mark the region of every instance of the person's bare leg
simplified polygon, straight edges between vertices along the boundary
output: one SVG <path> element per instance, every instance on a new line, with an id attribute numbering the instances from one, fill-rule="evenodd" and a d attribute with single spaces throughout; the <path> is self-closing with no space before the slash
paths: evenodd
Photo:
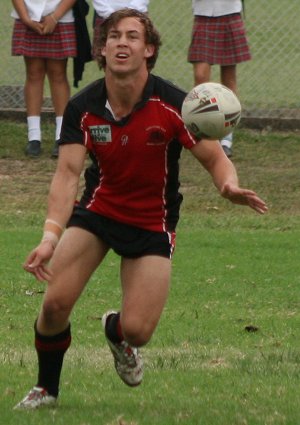
<path id="1" fill-rule="evenodd" d="M 72 227 L 66 230 L 55 250 L 50 266 L 54 275 L 48 283 L 41 310 L 34 327 L 35 344 L 38 360 L 38 372 L 36 384 L 23 399 L 14 408 L 18 410 L 33 409 L 43 406 L 55 405 L 59 392 L 59 385 L 64 356 L 71 343 L 71 330 L 69 319 L 72 309 L 92 273 L 101 262 L 108 250 L 107 246 L 93 234 L 77 227 Z"/>
<path id="2" fill-rule="evenodd" d="M 24 87 L 24 94 L 27 113 L 27 116 L 40 116 L 43 100 L 44 83 L 46 72 L 46 67 L 45 60 L 41 58 L 32 58 L 26 57 L 24 58 L 26 70 L 26 79 Z"/>
<path id="3" fill-rule="evenodd" d="M 107 246 L 94 235 L 82 229 L 75 227 L 70 227 L 65 232 L 60 242 L 56 248 L 51 264 L 51 268 L 53 272 L 53 279 L 48 283 L 41 310 L 37 322 L 37 330 L 44 335 L 54 335 L 64 330 L 69 322 L 69 317 L 73 307 L 80 295 L 92 273 L 101 262 L 108 250 Z"/>
<path id="4" fill-rule="evenodd" d="M 158 323 L 167 298 L 171 271 L 171 260 L 160 256 L 150 255 L 135 259 L 122 258 L 121 269 L 122 295 L 122 301 L 121 312 L 106 312 L 102 318 L 102 322 L 105 329 L 106 338 L 114 358 L 114 362 L 116 370 L 121 379 L 129 386 L 137 386 L 142 382 L 143 376 L 143 365 L 142 358 L 137 347 L 144 345 L 149 341 Z"/>
<path id="5" fill-rule="evenodd" d="M 230 89 L 236 94 L 237 94 L 237 74 L 236 65 L 230 65 L 228 66 L 221 66 L 220 71 L 221 83 Z M 232 155 L 233 133 L 230 133 L 221 140 L 221 144 L 223 148 L 224 151 L 228 157 L 231 157 Z"/>
<path id="6" fill-rule="evenodd" d="M 157 325 L 167 299 L 169 288 L 171 269 L 171 260 L 167 258 L 158 256 L 146 256 L 136 259 L 122 259 L 121 275 L 123 294 L 120 320 L 123 334 L 126 341 L 135 346 L 141 346 L 147 343 L 150 339 Z"/>
<path id="7" fill-rule="evenodd" d="M 58 148 L 57 141 L 60 137 L 61 126 L 62 124 L 62 119 L 65 108 L 70 97 L 70 87 L 67 76 L 67 59 L 59 60 L 47 59 L 47 74 L 49 82 L 53 106 L 55 111 L 56 121 L 55 140 L 54 147 L 52 153 L 53 158 L 58 156 Z"/>
<path id="8" fill-rule="evenodd" d="M 62 116 L 64 112 L 67 103 L 70 97 L 70 87 L 67 76 L 67 59 L 59 60 L 47 59 L 47 75 L 49 82 L 52 100 L 55 113 L 56 116 Z"/>
<path id="9" fill-rule="evenodd" d="M 220 74 L 221 79 L 221 83 L 230 89 L 236 94 L 237 94 L 237 76 L 236 65 L 231 65 L 227 66 L 221 66 L 220 70 L 221 76 Z"/>
<path id="10" fill-rule="evenodd" d="M 208 64 L 204 62 L 194 62 L 196 63 L 193 63 L 194 81 L 194 86 L 210 81 L 211 70 L 211 66 Z"/>
<path id="11" fill-rule="evenodd" d="M 34 58 L 24 57 L 24 59 L 26 70 L 26 78 L 24 88 L 24 96 L 27 114 L 28 136 L 28 143 L 26 147 L 26 154 L 33 157 L 39 156 L 41 152 L 41 127 L 40 118 L 43 99 L 44 84 L 46 72 L 45 65 L 45 60 L 41 58 Z"/>

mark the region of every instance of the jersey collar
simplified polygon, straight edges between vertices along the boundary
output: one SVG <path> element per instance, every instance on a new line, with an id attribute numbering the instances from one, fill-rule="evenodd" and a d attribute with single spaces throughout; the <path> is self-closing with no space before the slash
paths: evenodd
<path id="1" fill-rule="evenodd" d="M 107 99 L 107 92 L 104 78 L 96 81 L 91 87 L 89 94 L 89 98 L 88 102 L 89 108 L 89 112 L 99 116 L 106 116 L 106 107 L 105 107 Z M 142 108 L 146 104 L 153 92 L 154 88 L 154 78 L 150 73 L 143 92 L 142 99 L 136 105 L 134 109 L 135 110 Z"/>

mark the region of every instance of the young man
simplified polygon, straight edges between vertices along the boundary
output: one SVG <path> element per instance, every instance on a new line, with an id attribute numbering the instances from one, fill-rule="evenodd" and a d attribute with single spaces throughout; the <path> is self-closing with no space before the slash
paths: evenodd
<path id="1" fill-rule="evenodd" d="M 104 22 L 101 40 L 102 65 L 106 77 L 96 82 L 71 99 L 65 112 L 60 142 L 60 153 L 56 171 L 50 188 L 48 210 L 42 241 L 28 256 L 24 268 L 39 280 L 48 282 L 41 310 L 35 325 L 35 345 L 38 355 L 39 371 L 37 384 L 15 408 L 30 409 L 55 403 L 58 395 L 60 374 L 64 355 L 71 342 L 70 324 L 69 320 L 72 309 L 92 274 L 111 248 L 121 256 L 121 278 L 122 294 L 121 311 L 104 313 L 102 320 L 108 344 L 113 355 L 116 369 L 121 379 L 129 386 L 140 385 L 143 375 L 142 359 L 138 349 L 149 341 L 158 323 L 168 295 L 171 270 L 171 259 L 175 244 L 175 232 L 182 197 L 178 191 L 178 162 L 182 146 L 190 150 L 211 175 L 222 196 L 235 203 L 248 205 L 261 214 L 267 210 L 265 203 L 253 191 L 240 188 L 234 166 L 226 156 L 217 141 L 194 139 L 184 126 L 180 112 L 185 93 L 164 80 L 150 74 L 158 54 L 160 38 L 147 15 L 132 9 L 124 9 L 114 13 Z M 87 151 L 93 163 L 85 172 L 86 186 L 80 202 L 74 207 L 80 175 L 83 169 Z"/>

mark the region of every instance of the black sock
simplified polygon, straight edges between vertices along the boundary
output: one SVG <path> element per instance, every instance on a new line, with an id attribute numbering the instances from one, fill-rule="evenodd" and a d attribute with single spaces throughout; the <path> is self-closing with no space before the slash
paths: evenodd
<path id="1" fill-rule="evenodd" d="M 59 392 L 59 383 L 64 355 L 71 343 L 71 334 L 70 325 L 62 332 L 53 336 L 46 336 L 39 334 L 36 328 L 36 322 L 34 327 L 35 331 L 35 345 L 38 357 L 38 361 L 39 369 L 37 386 L 45 388 L 50 395 L 57 397 Z"/>
<path id="2" fill-rule="evenodd" d="M 108 316 L 106 323 L 105 329 L 105 333 L 108 339 L 114 343 L 119 343 L 123 340 L 123 336 L 121 331 L 120 322 L 120 313 L 115 313 L 117 314 L 112 314 Z"/>

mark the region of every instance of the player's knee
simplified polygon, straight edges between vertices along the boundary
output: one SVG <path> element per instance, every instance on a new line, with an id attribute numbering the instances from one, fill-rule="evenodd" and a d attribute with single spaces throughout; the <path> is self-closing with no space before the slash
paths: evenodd
<path id="1" fill-rule="evenodd" d="M 122 330 L 124 338 L 129 344 L 133 346 L 138 347 L 142 346 L 148 343 L 154 331 L 153 327 L 147 323 L 142 323 L 136 320 L 128 321 L 130 320 L 125 320 L 122 324 Z"/>
<path id="2" fill-rule="evenodd" d="M 56 322 L 58 321 L 60 317 L 64 317 L 69 315 L 71 308 L 68 304 L 63 302 L 61 299 L 57 298 L 53 299 L 51 299 L 45 300 L 42 307 L 42 311 L 43 317 L 46 323 L 51 324 Z"/>

